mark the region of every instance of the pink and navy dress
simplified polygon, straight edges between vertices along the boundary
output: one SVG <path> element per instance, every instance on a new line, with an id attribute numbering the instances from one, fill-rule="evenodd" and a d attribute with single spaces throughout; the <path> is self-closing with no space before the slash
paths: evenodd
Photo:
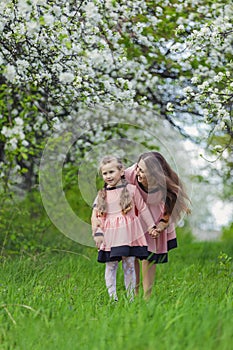
<path id="1" fill-rule="evenodd" d="M 106 192 L 107 214 L 101 218 L 102 222 L 101 228 L 104 233 L 104 240 L 98 252 L 98 262 L 105 263 L 111 261 L 120 261 L 123 256 L 134 256 L 140 259 L 147 259 L 148 255 L 147 241 L 144 232 L 149 228 L 154 226 L 154 220 L 143 199 L 139 191 L 135 185 L 129 184 L 121 185 L 109 188 L 105 188 Z M 127 186 L 132 199 L 132 209 L 124 215 L 120 205 L 120 195 L 124 186 Z M 136 213 L 140 213 L 140 220 L 136 214 Z M 143 221 L 144 228 L 142 225 Z"/>
<path id="2" fill-rule="evenodd" d="M 155 239 L 150 236 L 147 231 L 147 228 L 142 220 L 140 219 L 145 233 L 145 237 L 147 242 L 148 250 L 149 254 L 147 260 L 156 263 L 164 263 L 168 261 L 168 251 L 172 249 L 177 247 L 177 241 L 176 237 L 175 224 L 171 222 L 167 228 Z M 143 198 L 153 217 L 155 224 L 158 224 L 160 220 L 163 216 L 165 207 L 165 200 L 162 192 L 158 187 L 148 193 L 145 189 L 141 187 L 139 182 L 137 181 L 136 170 L 137 165 L 135 164 L 125 170 L 125 179 L 130 183 L 135 185 Z M 140 212 L 138 217 L 140 218 Z"/>

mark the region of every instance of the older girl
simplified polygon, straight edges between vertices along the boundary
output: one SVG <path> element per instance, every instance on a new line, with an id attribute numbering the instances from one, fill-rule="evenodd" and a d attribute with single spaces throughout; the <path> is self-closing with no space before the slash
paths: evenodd
<path id="1" fill-rule="evenodd" d="M 180 179 L 177 174 L 170 166 L 163 156 L 158 152 L 146 152 L 139 157 L 138 162 L 125 170 L 125 177 L 128 182 L 136 186 L 150 210 L 156 224 L 156 229 L 152 232 L 148 232 L 146 227 L 142 221 L 149 252 L 149 257 L 142 261 L 142 270 L 144 295 L 146 298 L 150 296 L 155 277 L 156 263 L 164 263 L 168 261 L 168 251 L 177 247 L 177 243 L 175 227 L 175 223 L 181 218 L 182 214 L 191 212 L 188 206 L 189 200 L 188 196 Z M 137 259 L 136 265 L 137 287 L 139 283 L 139 263 Z"/>

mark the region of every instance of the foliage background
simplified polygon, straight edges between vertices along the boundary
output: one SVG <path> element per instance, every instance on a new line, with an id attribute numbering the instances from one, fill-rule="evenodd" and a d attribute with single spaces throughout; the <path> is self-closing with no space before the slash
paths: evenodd
<path id="1" fill-rule="evenodd" d="M 133 140 L 149 149 L 163 150 L 162 145 L 165 139 L 166 150 L 172 150 L 180 172 L 189 188 L 193 188 L 193 213 L 191 225 L 197 228 L 215 226 L 210 209 L 217 196 L 226 202 L 232 201 L 232 22 L 233 6 L 231 0 L 213 1 L 196 0 L 176 1 L 91 1 L 3 0 L 0 18 L 0 130 L 1 200 L 1 234 L 3 251 L 37 248 L 33 237 L 40 234 L 41 240 L 49 238 L 48 227 L 53 227 L 43 211 L 39 197 L 39 166 L 43 151 L 48 141 L 56 137 L 56 142 L 63 142 L 64 132 L 71 131 L 76 137 L 73 141 L 72 150 L 66 157 L 63 164 L 63 179 L 64 193 L 68 192 L 69 201 L 81 213 L 87 209 L 87 217 L 91 208 L 80 197 L 76 187 L 76 177 L 81 160 L 88 156 L 94 147 L 99 147 L 108 140 L 119 138 Z M 193 145 L 192 158 L 183 142 Z"/>

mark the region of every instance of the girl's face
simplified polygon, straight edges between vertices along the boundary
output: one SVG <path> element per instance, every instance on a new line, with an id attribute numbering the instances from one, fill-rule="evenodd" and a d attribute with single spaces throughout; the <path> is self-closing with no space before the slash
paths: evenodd
<path id="1" fill-rule="evenodd" d="M 137 179 L 139 183 L 141 183 L 144 188 L 150 191 L 150 190 L 154 189 L 157 185 L 156 177 L 150 175 L 147 169 L 145 162 L 141 159 L 138 163 L 137 165 L 136 172 Z"/>
<path id="2" fill-rule="evenodd" d="M 146 170 L 146 166 L 143 160 L 140 160 L 138 164 L 137 163 L 136 174 L 138 182 L 142 184 L 143 187 L 148 188 L 148 183 L 146 173 L 147 173 Z"/>
<path id="3" fill-rule="evenodd" d="M 121 183 L 121 178 L 124 174 L 124 170 L 123 169 L 119 170 L 118 165 L 119 164 L 115 161 L 113 161 L 104 165 L 103 164 L 101 171 L 104 182 L 110 187 L 113 187 L 120 183 Z"/>

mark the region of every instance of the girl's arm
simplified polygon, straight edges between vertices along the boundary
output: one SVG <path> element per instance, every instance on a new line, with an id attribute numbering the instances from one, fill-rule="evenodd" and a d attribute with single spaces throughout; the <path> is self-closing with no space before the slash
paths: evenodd
<path id="1" fill-rule="evenodd" d="M 159 233 L 166 229 L 169 225 L 169 223 L 170 215 L 165 212 L 164 213 L 162 217 L 159 221 L 157 225 L 156 224 L 156 228 L 155 230 Z"/>
<path id="2" fill-rule="evenodd" d="M 92 227 L 92 235 L 98 249 L 99 249 L 101 245 L 103 242 L 104 238 L 104 234 L 101 228 L 101 221 L 99 217 L 98 216 L 98 210 L 94 207 L 92 211 L 91 221 Z"/>
<path id="3" fill-rule="evenodd" d="M 156 226 L 152 215 L 149 209 L 143 199 L 138 189 L 135 187 L 134 199 L 135 205 L 138 211 L 138 216 L 146 223 L 148 230 L 149 231 L 153 230 L 155 227 Z"/>
<path id="4" fill-rule="evenodd" d="M 158 223 L 155 223 L 150 211 L 143 199 L 138 189 L 136 189 L 135 194 L 136 208 L 137 206 L 139 216 L 140 216 L 147 225 L 149 234 L 154 238 L 158 237 L 159 234 L 166 229 L 169 225 L 169 219 L 170 217 L 165 211 L 162 217 L 160 219 Z"/>
<path id="5" fill-rule="evenodd" d="M 102 221 L 101 223 L 101 219 L 100 219 L 98 214 L 98 210 L 94 207 L 92 211 L 91 221 L 92 229 L 93 237 L 94 235 L 94 234 L 99 227 L 101 227 Z"/>

